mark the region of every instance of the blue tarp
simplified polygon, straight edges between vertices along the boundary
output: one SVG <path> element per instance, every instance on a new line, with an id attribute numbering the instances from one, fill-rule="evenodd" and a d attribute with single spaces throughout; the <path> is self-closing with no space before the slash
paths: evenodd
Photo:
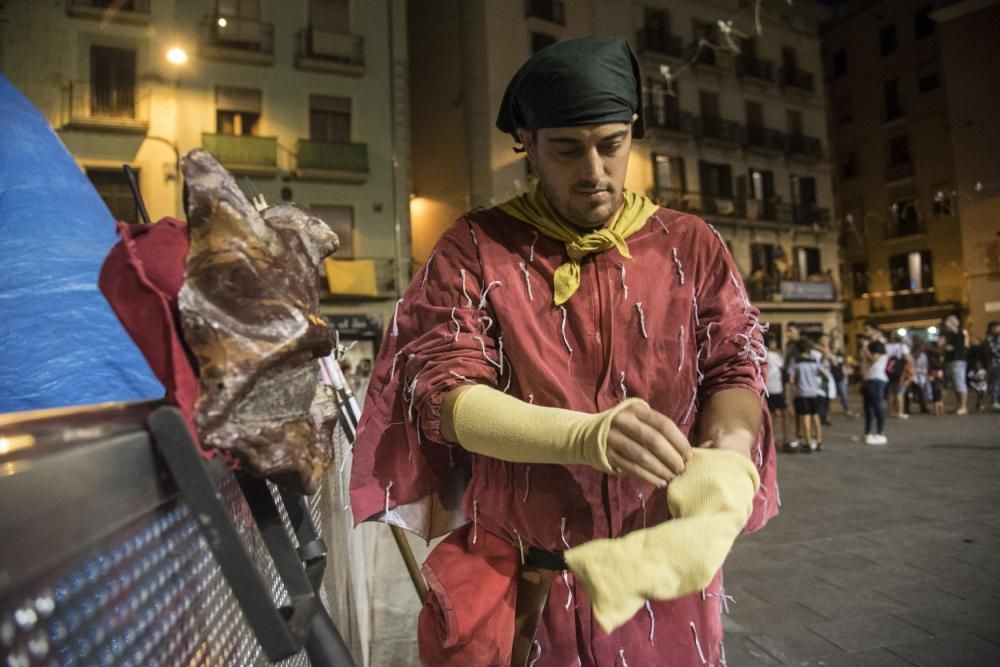
<path id="1" fill-rule="evenodd" d="M 7 79 L 0 75 L 0 304 L 0 412 L 163 397 L 163 390 L 96 286 L 101 263 L 117 239 L 114 220 L 105 205 L 45 119 Z"/>

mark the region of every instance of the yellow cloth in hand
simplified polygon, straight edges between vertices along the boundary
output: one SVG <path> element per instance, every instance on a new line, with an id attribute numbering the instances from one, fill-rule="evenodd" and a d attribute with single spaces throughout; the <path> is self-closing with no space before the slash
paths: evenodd
<path id="1" fill-rule="evenodd" d="M 606 227 L 583 233 L 559 214 L 551 205 L 538 185 L 532 192 L 523 194 L 499 205 L 500 209 L 534 227 L 544 235 L 564 243 L 570 260 L 556 269 L 554 276 L 554 304 L 559 306 L 568 301 L 580 285 L 580 260 L 589 254 L 602 252 L 614 246 L 624 258 L 632 259 L 625 239 L 641 229 L 649 218 L 659 207 L 648 198 L 627 191 L 623 193 L 624 200 L 613 222 Z"/>
<path id="2" fill-rule="evenodd" d="M 657 526 L 632 532 L 620 538 L 595 540 L 565 551 L 565 560 L 577 579 L 585 585 L 597 622 L 608 632 L 627 622 L 650 599 L 675 599 L 706 588 L 720 568 L 751 513 L 753 499 L 760 482 L 757 470 L 746 456 L 732 451 L 712 449 L 695 449 L 683 473 L 669 483 L 667 491 L 668 503 L 673 518 Z"/>
<path id="3" fill-rule="evenodd" d="M 452 415 L 454 428 L 459 444 L 470 451 L 507 461 L 527 463 L 584 464 L 606 472 L 613 472 L 607 458 L 607 436 L 612 419 L 626 407 L 642 400 L 630 399 L 602 413 L 590 414 L 569 410 L 532 405 L 485 385 L 477 385 L 462 392 L 453 404 Z"/>

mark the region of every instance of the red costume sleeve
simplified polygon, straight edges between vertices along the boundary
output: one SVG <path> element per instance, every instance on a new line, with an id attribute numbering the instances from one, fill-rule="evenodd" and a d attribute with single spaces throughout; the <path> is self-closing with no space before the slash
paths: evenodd
<path id="1" fill-rule="evenodd" d="M 387 510 L 432 497 L 453 512 L 458 510 L 454 493 L 451 499 L 438 498 L 439 490 L 457 478 L 467 459 L 464 450 L 445 444 L 440 432 L 442 403 L 447 392 L 463 383 L 481 383 L 496 386 L 503 344 L 493 337 L 497 333 L 487 295 L 495 285 L 484 285 L 474 230 L 463 218 L 440 239 L 423 270 L 413 280 L 396 308 L 375 366 L 355 444 L 351 494 L 355 520 L 360 522 Z M 392 520 L 426 537 L 444 533 L 458 524 L 434 527 L 432 520 L 422 526 L 406 519 Z"/>

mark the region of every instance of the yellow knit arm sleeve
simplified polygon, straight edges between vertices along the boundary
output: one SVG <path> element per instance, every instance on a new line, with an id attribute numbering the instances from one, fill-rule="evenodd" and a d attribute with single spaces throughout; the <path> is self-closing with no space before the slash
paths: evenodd
<path id="1" fill-rule="evenodd" d="M 642 399 L 629 399 L 609 410 L 595 414 L 532 405 L 484 385 L 477 385 L 462 392 L 454 402 L 451 415 L 458 443 L 469 451 L 508 461 L 528 463 L 584 464 L 609 473 L 613 471 L 607 459 L 607 437 L 611 422 L 618 413 Z"/>

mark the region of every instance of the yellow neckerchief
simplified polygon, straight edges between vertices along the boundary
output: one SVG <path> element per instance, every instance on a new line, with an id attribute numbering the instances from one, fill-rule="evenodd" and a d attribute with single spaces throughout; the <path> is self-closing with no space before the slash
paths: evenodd
<path id="1" fill-rule="evenodd" d="M 603 252 L 614 246 L 627 260 L 631 258 L 625 239 L 641 229 L 649 218 L 659 207 L 647 198 L 628 191 L 624 192 L 624 200 L 613 222 L 606 227 L 582 233 L 556 212 L 542 192 L 540 187 L 536 187 L 532 192 L 523 194 L 499 205 L 501 210 L 529 224 L 546 236 L 564 243 L 569 260 L 556 269 L 554 276 L 554 302 L 557 307 L 568 301 L 580 286 L 580 260 L 589 254 Z"/>

